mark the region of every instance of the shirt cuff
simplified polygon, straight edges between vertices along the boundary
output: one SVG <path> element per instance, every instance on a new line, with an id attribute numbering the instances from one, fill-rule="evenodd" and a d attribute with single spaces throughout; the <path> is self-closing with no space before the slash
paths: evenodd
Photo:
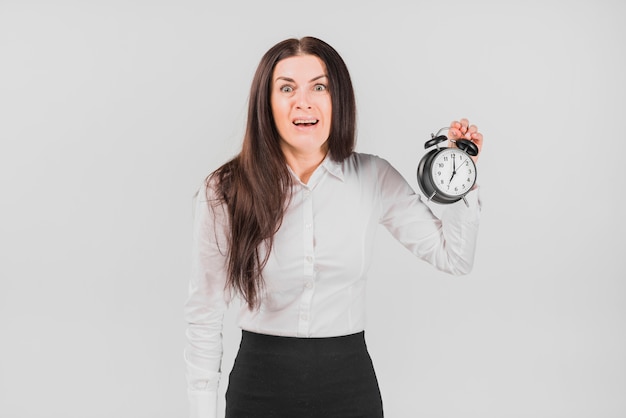
<path id="1" fill-rule="evenodd" d="M 218 396 L 217 391 L 188 391 L 190 418 L 217 418 L 217 398 Z"/>

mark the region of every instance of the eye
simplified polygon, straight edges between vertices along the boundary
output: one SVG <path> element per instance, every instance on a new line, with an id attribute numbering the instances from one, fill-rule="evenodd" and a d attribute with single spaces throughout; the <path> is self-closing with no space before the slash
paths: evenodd
<path id="1" fill-rule="evenodd" d="M 313 89 L 315 91 L 320 92 L 325 91 L 327 90 L 327 86 L 324 84 L 316 84 Z"/>
<path id="2" fill-rule="evenodd" d="M 289 85 L 285 85 L 280 88 L 280 90 L 281 92 L 286 93 L 292 93 L 294 89 L 293 88 L 293 87 Z"/>

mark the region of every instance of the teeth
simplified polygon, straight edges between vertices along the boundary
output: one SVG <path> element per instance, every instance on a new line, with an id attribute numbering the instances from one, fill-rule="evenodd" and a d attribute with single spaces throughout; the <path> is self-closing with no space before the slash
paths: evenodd
<path id="1" fill-rule="evenodd" d="M 317 123 L 317 120 L 313 119 L 309 120 L 300 119 L 296 120 L 293 123 L 297 125 L 302 124 L 313 124 Z"/>

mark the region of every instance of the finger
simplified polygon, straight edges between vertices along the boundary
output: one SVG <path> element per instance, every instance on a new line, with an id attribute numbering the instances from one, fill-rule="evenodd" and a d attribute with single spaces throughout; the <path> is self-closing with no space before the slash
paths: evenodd
<path id="1" fill-rule="evenodd" d="M 469 122 L 467 118 L 462 118 L 460 121 L 461 127 L 460 129 L 463 134 L 467 133 L 469 125 Z"/>
<path id="2" fill-rule="evenodd" d="M 459 128 L 451 128 L 450 130 L 449 128 L 448 135 L 449 139 L 457 139 L 462 137 L 462 134 Z"/>
<path id="3" fill-rule="evenodd" d="M 471 134 L 471 139 L 473 142 L 482 144 L 483 140 L 483 136 L 481 133 L 477 132 Z"/>
<path id="4" fill-rule="evenodd" d="M 478 129 L 476 125 L 470 125 L 464 135 L 464 138 L 470 140 L 472 139 L 472 135 L 477 132 L 478 132 Z"/>
<path id="5" fill-rule="evenodd" d="M 479 153 L 482 149 L 483 141 L 483 136 L 481 133 L 477 132 L 471 135 L 471 141 L 475 143 L 479 150 Z"/>

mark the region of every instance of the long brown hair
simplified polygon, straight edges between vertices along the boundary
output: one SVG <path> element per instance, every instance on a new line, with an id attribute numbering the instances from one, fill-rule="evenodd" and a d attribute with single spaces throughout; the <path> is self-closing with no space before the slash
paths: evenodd
<path id="1" fill-rule="evenodd" d="M 277 63 L 286 58 L 298 55 L 315 55 L 325 63 L 328 78 L 332 109 L 331 127 L 328 142 L 330 159 L 341 162 L 354 151 L 356 128 L 356 106 L 352 84 L 348 70 L 343 60 L 333 47 L 316 38 L 306 37 L 301 39 L 288 39 L 277 44 L 267 51 L 260 62 L 253 79 L 249 99 L 247 123 L 241 152 L 234 158 L 219 168 L 209 176 L 208 187 L 214 185 L 219 201 L 212 204 L 226 204 L 229 217 L 229 228 L 227 262 L 227 286 L 238 292 L 252 309 L 260 305 L 259 297 L 263 284 L 262 271 L 267 261 L 273 245 L 273 238 L 280 226 L 289 200 L 293 180 L 280 147 L 280 139 L 273 117 L 270 101 L 273 71 Z"/>

